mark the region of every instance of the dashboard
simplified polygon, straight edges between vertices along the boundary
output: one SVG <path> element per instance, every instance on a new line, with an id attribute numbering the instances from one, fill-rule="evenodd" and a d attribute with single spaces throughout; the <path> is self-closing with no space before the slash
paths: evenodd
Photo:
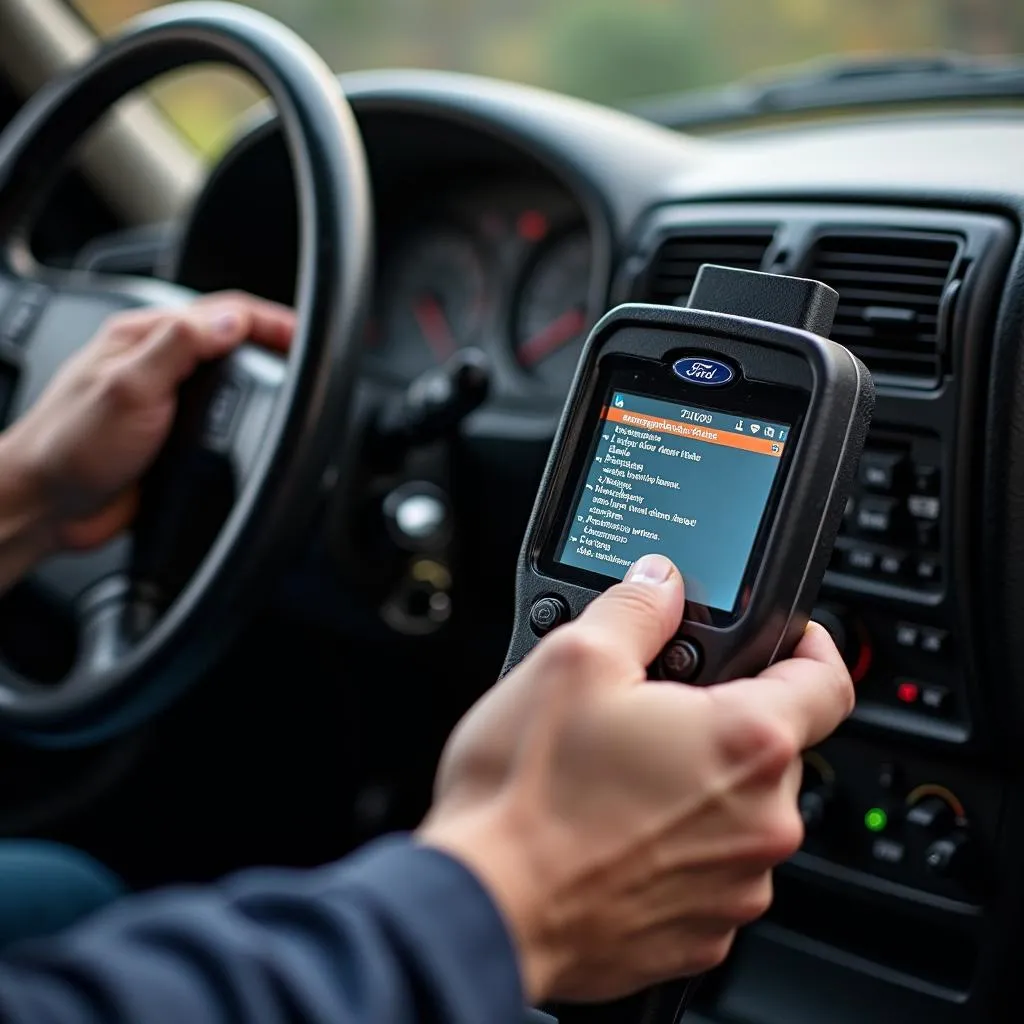
<path id="1" fill-rule="evenodd" d="M 879 397 L 874 424 L 818 610 L 859 683 L 859 709 L 840 734 L 808 755 L 800 804 L 808 835 L 803 849 L 779 874 L 773 911 L 744 934 L 728 964 L 703 987 L 694 1020 L 701 1024 L 855 1024 L 870 1021 L 984 1022 L 1019 1019 L 1011 979 L 1024 931 L 1024 874 L 1014 853 L 1024 839 L 1024 477 L 1024 404 L 1019 361 L 1024 332 L 1024 120 L 1014 113 L 906 115 L 690 139 L 619 113 L 520 87 L 441 73 L 381 72 L 343 79 L 366 141 L 374 188 L 379 249 L 364 372 L 380 389 L 398 391 L 466 346 L 484 351 L 491 369 L 491 397 L 463 425 L 461 441 L 473 454 L 437 482 L 469 504 L 463 518 L 470 552 L 487 543 L 488 566 L 466 568 L 467 590 L 511 594 L 515 555 L 546 451 L 587 329 L 608 308 L 622 301 L 684 303 L 702 262 L 819 278 L 841 293 L 834 337 L 860 354 L 874 375 Z M 271 119 L 253 125 L 221 161 L 167 256 L 163 272 L 199 290 L 241 287 L 287 302 L 294 293 L 297 225 L 286 153 Z M 636 1021 L 626 1004 L 601 1019 Z M 497 644 L 510 624 L 494 612 Z"/>
<path id="2" fill-rule="evenodd" d="M 412 226 L 392 241 L 383 259 L 367 341 L 368 368 L 406 382 L 451 358 L 461 348 L 476 346 L 487 353 L 494 369 L 497 395 L 565 394 L 590 323 L 592 265 L 590 235 L 576 205 L 557 189 L 539 184 L 530 187 L 513 180 L 483 188 L 433 196 L 409 218 Z"/>
<path id="3" fill-rule="evenodd" d="M 490 368 L 492 401 L 510 406 L 555 407 L 567 390 L 588 329 L 605 308 L 608 264 L 585 207 L 559 177 L 517 151 L 443 123 L 438 129 L 450 139 L 421 138 L 432 126 L 400 116 L 380 115 L 366 127 L 369 157 L 381 169 L 374 176 L 378 249 L 373 308 L 366 328 L 364 371 L 382 382 L 400 387 L 448 361 L 461 349 L 472 347 L 485 353 Z M 258 195 L 250 191 L 257 182 L 246 166 L 221 164 L 172 271 L 185 283 L 205 291 L 239 286 L 288 303 L 294 292 L 296 220 L 289 165 L 274 136 L 259 133 L 244 145 L 248 162 L 260 162 Z M 252 220 L 251 203 L 259 205 L 259 220 Z M 231 221 L 230 230 L 222 231 L 222 218 Z"/>

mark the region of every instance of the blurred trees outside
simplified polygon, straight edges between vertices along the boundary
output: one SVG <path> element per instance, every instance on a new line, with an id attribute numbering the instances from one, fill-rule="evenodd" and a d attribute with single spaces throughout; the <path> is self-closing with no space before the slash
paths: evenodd
<path id="1" fill-rule="evenodd" d="M 978 54 L 1004 55 L 1024 51 L 1024 4 L 1019 0 L 249 0 L 250 4 L 291 25 L 339 71 L 381 67 L 441 68 L 495 76 L 552 88 L 600 102 L 623 105 L 634 99 L 718 84 L 826 55 L 870 56 L 952 50 Z M 228 125 L 257 98 L 250 88 L 227 72 L 191 72 L 161 86 L 157 96 L 196 144 L 208 152 L 222 145 Z M 79 0 L 79 8 L 102 32 L 110 32 L 132 15 L 157 5 L 151 0 Z"/>

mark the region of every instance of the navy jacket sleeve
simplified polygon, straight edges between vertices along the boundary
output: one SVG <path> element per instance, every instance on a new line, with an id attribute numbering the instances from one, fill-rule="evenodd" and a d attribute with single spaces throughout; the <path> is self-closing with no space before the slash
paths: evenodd
<path id="1" fill-rule="evenodd" d="M 308 872 L 274 870 L 244 873 L 216 887 L 139 896 L 105 911 L 62 936 L 8 950 L 0 961 L 0 1020 L 6 1024 L 414 1024 L 523 1024 L 524 1012 L 516 956 L 507 929 L 490 897 L 470 872 L 448 856 L 400 837 L 380 841 L 335 866 Z"/>

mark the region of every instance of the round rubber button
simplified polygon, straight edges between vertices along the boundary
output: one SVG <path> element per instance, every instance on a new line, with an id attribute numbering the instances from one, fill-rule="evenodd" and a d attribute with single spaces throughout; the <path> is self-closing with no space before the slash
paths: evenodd
<path id="1" fill-rule="evenodd" d="M 530 615 L 530 624 L 536 635 L 543 636 L 567 621 L 570 616 L 569 608 L 563 600 L 552 596 L 548 596 L 537 600 L 532 607 Z"/>
<path id="2" fill-rule="evenodd" d="M 684 682 L 692 680 L 699 672 L 702 661 L 702 655 L 696 644 L 692 640 L 682 639 L 672 641 L 664 650 L 661 657 L 662 672 L 665 678 L 675 681 Z"/>

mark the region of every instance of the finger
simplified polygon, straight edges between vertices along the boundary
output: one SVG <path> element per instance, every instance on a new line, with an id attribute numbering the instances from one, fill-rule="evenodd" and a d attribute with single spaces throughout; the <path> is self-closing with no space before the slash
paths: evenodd
<path id="1" fill-rule="evenodd" d="M 624 582 L 613 587 L 595 600 L 571 628 L 591 637 L 597 645 L 603 647 L 614 646 L 616 653 L 644 668 L 651 663 L 678 628 L 682 619 L 684 604 L 683 580 L 677 568 L 666 557 L 651 554 L 643 557 L 631 567 Z"/>
<path id="2" fill-rule="evenodd" d="M 783 792 L 795 803 L 798 799 L 802 788 L 804 769 L 804 763 L 802 758 L 796 758 L 788 767 L 782 781 Z"/>
<path id="3" fill-rule="evenodd" d="M 792 658 L 804 658 L 824 664 L 830 665 L 840 671 L 846 671 L 846 665 L 832 637 L 824 627 L 816 622 L 810 621 L 805 630 L 804 634 L 793 653 Z M 770 674 L 775 666 L 766 670 L 766 674 Z"/>
<path id="4" fill-rule="evenodd" d="M 190 376 L 202 359 L 213 357 L 226 342 L 211 339 L 210 335 L 216 334 L 217 329 L 212 323 L 204 329 L 197 326 L 191 315 L 163 316 L 134 347 L 124 354 L 117 366 L 115 381 L 123 382 L 130 398 L 137 402 L 152 401 L 173 391 Z"/>
<path id="5" fill-rule="evenodd" d="M 283 352 L 288 350 L 295 330 L 296 318 L 294 311 L 280 304 L 241 293 L 218 293 L 200 300 L 192 306 L 179 309 L 149 308 L 126 311 L 108 320 L 108 331 L 113 341 L 128 344 L 137 343 L 163 324 L 184 319 L 191 321 L 198 331 L 208 336 L 211 347 L 210 358 L 222 355 L 245 340 L 251 340 Z"/>
<path id="6" fill-rule="evenodd" d="M 177 313 L 165 313 L 157 319 L 148 334 L 127 354 L 122 370 L 141 392 L 156 395 L 174 389 L 192 374 L 199 363 L 224 356 L 252 335 L 257 314 L 253 313 L 249 303 L 239 300 L 225 299 L 221 302 L 207 304 Z M 271 321 L 265 317 L 261 320 L 263 332 L 272 332 Z M 284 322 L 280 321 L 276 329 L 284 331 Z"/>
<path id="7" fill-rule="evenodd" d="M 239 323 L 236 327 L 236 333 L 240 340 L 245 339 L 282 351 L 287 351 L 294 335 L 296 320 L 294 311 L 278 303 L 241 293 L 220 293 L 204 299 L 197 310 L 203 318 L 238 318 Z"/>
<path id="8" fill-rule="evenodd" d="M 771 666 L 755 679 L 746 679 L 718 685 L 715 689 L 769 715 L 786 725 L 801 750 L 814 745 L 833 733 L 852 711 L 855 697 L 852 680 L 846 667 L 831 641 L 820 626 L 812 624 L 792 659 Z"/>
<path id="9" fill-rule="evenodd" d="M 95 515 L 83 520 L 76 520 L 62 525 L 60 532 L 60 542 L 63 547 L 73 550 L 90 550 L 114 537 L 129 526 L 134 519 L 138 509 L 139 499 L 138 488 L 132 487 L 121 494 L 108 506 Z"/>

